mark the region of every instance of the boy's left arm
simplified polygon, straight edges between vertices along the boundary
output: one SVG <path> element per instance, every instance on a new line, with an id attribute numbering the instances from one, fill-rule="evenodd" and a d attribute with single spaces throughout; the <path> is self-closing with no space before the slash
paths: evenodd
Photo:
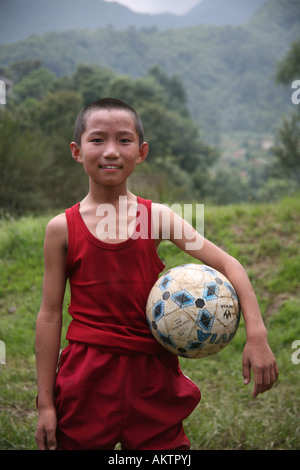
<path id="1" fill-rule="evenodd" d="M 246 329 L 246 343 L 243 354 L 243 373 L 245 385 L 249 384 L 251 377 L 251 368 L 253 372 L 254 378 L 253 398 L 256 398 L 259 394 L 271 389 L 278 378 L 279 372 L 275 358 L 269 346 L 267 338 L 267 331 L 265 327 L 255 293 L 245 270 L 237 260 L 225 254 L 224 260 L 224 264 L 216 268 L 228 278 L 236 290 L 240 303 Z M 226 257 L 230 257 L 227 262 Z M 210 247 L 210 250 L 214 249 Z"/>
<path id="2" fill-rule="evenodd" d="M 203 237 L 191 227 L 191 225 L 168 208 L 164 206 L 159 206 L 162 213 L 161 221 L 166 217 L 170 220 L 170 236 L 169 240 L 181 249 L 203 263 L 212 267 L 225 275 L 230 281 L 236 290 L 240 303 L 246 329 L 246 343 L 243 354 L 243 369 L 244 383 L 249 384 L 251 377 L 251 369 L 253 370 L 254 378 L 254 382 L 253 397 L 270 389 L 278 379 L 279 372 L 275 358 L 268 344 L 267 333 L 260 311 L 256 296 L 247 274 L 243 267 L 237 260 Z M 177 234 L 181 234 L 180 238 Z"/>

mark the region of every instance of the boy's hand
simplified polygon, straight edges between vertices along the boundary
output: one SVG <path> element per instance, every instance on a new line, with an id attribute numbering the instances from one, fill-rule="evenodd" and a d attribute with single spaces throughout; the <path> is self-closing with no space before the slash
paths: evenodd
<path id="1" fill-rule="evenodd" d="M 271 389 L 278 378 L 279 372 L 275 358 L 267 342 L 267 341 L 255 340 L 248 340 L 245 346 L 243 356 L 243 368 L 244 384 L 246 385 L 250 383 L 251 377 L 251 367 L 254 374 L 254 382 L 253 397 L 256 398 L 259 394 Z"/>
<path id="2" fill-rule="evenodd" d="M 56 432 L 57 420 L 55 407 L 39 411 L 39 415 L 36 433 L 35 438 L 38 448 L 38 450 L 56 450 L 57 446 L 56 437 Z"/>

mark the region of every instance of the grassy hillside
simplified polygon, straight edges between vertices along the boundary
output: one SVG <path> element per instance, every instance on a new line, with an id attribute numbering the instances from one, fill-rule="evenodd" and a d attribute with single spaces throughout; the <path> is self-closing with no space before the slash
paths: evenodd
<path id="1" fill-rule="evenodd" d="M 292 363 L 292 343 L 300 338 L 299 310 L 300 234 L 300 198 L 293 198 L 271 205 L 241 205 L 222 207 L 205 207 L 205 235 L 240 260 L 246 267 L 256 290 L 269 333 L 269 342 L 277 358 L 280 370 L 280 378 L 274 389 L 255 400 L 251 397 L 252 386 L 244 387 L 241 364 L 245 334 L 243 321 L 233 342 L 218 355 L 201 360 L 181 359 L 183 371 L 200 386 L 202 393 L 201 403 L 185 424 L 193 449 L 300 449 L 299 428 L 300 400 L 299 365 Z M 35 400 L 36 388 L 34 348 L 35 321 L 41 298 L 43 267 L 42 246 L 45 226 L 50 217 L 43 217 L 0 221 L 0 339 L 6 343 L 6 365 L 0 365 L 0 449 L 35 449 L 34 437 L 36 420 Z M 166 243 L 160 250 L 160 254 L 168 268 L 192 259 Z M 66 311 L 67 295 L 62 346 L 66 344 L 64 337 L 68 322 Z"/>

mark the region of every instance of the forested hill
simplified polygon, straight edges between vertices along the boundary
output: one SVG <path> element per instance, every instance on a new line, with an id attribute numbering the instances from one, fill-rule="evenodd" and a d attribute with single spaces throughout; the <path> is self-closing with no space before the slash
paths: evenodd
<path id="1" fill-rule="evenodd" d="M 126 74 L 132 77 L 144 76 L 152 66 L 158 65 L 170 76 L 176 75 L 182 82 L 186 91 L 190 111 L 193 118 L 200 126 L 205 137 L 209 135 L 216 142 L 220 134 L 235 131 L 270 132 L 279 124 L 282 116 L 292 108 L 290 89 L 277 86 L 274 79 L 277 62 L 285 55 L 291 43 L 299 38 L 300 24 L 300 0 L 269 0 L 246 24 L 239 26 L 213 26 L 203 25 L 175 30 L 156 31 L 151 29 L 138 31 L 135 27 L 124 31 L 117 31 L 111 28 L 89 31 L 77 30 L 59 33 L 50 33 L 40 36 L 33 36 L 19 43 L 0 46 L 0 69 L 10 64 L 27 58 L 38 59 L 57 76 L 70 75 L 80 63 L 96 65 L 112 69 L 116 74 Z"/>
<path id="2" fill-rule="evenodd" d="M 160 29 L 189 27 L 201 24 L 220 25 L 237 25 L 246 22 L 268 0 L 203 0 L 185 15 L 159 14 L 154 15 L 137 13 L 115 2 L 108 2 L 100 0 L 0 0 L 0 43 L 13 43 L 27 38 L 31 35 L 63 31 L 74 29 L 83 29 L 92 30 L 96 28 L 103 28 L 112 27 L 118 30 L 123 30 L 134 25 L 137 29 L 154 27 Z"/>

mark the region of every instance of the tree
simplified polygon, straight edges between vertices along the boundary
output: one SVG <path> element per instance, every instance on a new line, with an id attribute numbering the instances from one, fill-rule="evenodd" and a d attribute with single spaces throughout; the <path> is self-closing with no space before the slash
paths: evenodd
<path id="1" fill-rule="evenodd" d="M 48 93 L 44 97 L 38 104 L 32 115 L 31 124 L 32 132 L 39 128 L 42 132 L 44 136 L 44 142 L 48 145 L 51 152 L 51 164 L 47 167 L 47 171 L 40 174 L 45 180 L 44 191 L 48 199 L 51 199 L 52 206 L 57 207 L 62 207 L 66 205 L 70 205 L 80 199 L 84 194 L 87 188 L 86 183 L 85 174 L 82 174 L 82 167 L 75 164 L 71 156 L 70 147 L 70 143 L 73 139 L 74 126 L 76 117 L 82 108 L 82 96 L 77 92 L 70 90 L 60 90 L 55 93 Z"/>
<path id="2" fill-rule="evenodd" d="M 276 80 L 278 84 L 289 85 L 292 80 L 296 79 L 300 79 L 300 39 L 291 45 L 289 50 L 285 57 L 277 64 Z"/>
<path id="3" fill-rule="evenodd" d="M 12 213 L 22 214 L 25 211 L 31 211 L 42 210 L 49 202 L 44 192 L 45 182 L 42 178 L 43 173 L 48 170 L 51 160 L 51 153 L 49 148 L 45 143 L 45 139 L 37 128 L 34 134 L 24 126 L 24 115 L 21 113 L 17 115 L 5 110 L 0 113 L 0 133 L 1 137 L 0 154 L 0 206 L 2 210 L 6 210 Z"/>
<path id="4" fill-rule="evenodd" d="M 278 158 L 284 173 L 296 180 L 300 183 L 300 112 L 293 112 L 290 117 L 285 117 L 281 127 L 278 131 L 276 142 L 272 149 L 273 152 Z"/>
<path id="5" fill-rule="evenodd" d="M 73 84 L 73 89 L 82 95 L 83 100 L 83 104 L 86 105 L 100 98 L 107 96 L 108 89 L 110 82 L 114 77 L 114 73 L 108 69 L 103 68 L 99 66 L 80 65 L 71 77 L 71 80 Z"/>
<path id="6" fill-rule="evenodd" d="M 14 82 L 20 82 L 24 77 L 28 75 L 32 72 L 42 67 L 42 63 L 40 60 L 36 59 L 31 59 L 27 58 L 13 63 L 8 67 L 7 66 L 4 70 L 4 75 L 6 75 L 11 78 Z"/>
<path id="7" fill-rule="evenodd" d="M 165 72 L 158 66 L 150 67 L 149 76 L 154 78 L 156 82 L 162 86 L 164 91 L 164 96 L 166 101 L 167 107 L 181 113 L 185 117 L 189 117 L 189 113 L 187 103 L 187 99 L 184 87 L 182 83 L 178 77 L 174 76 L 169 78 Z"/>
<path id="8" fill-rule="evenodd" d="M 55 79 L 55 77 L 50 70 L 42 67 L 34 70 L 28 74 L 23 77 L 13 88 L 13 92 L 16 96 L 19 101 L 22 101 L 30 97 L 30 98 L 41 99 L 48 90 L 49 92 L 51 85 Z"/>
<path id="9" fill-rule="evenodd" d="M 293 179 L 300 183 L 300 110 L 298 104 L 298 109 L 289 116 L 284 118 L 281 126 L 278 130 L 276 138 L 276 142 L 272 150 L 277 157 L 284 173 Z M 277 73 L 276 78 L 278 83 L 285 85 L 289 84 L 296 79 L 300 79 L 300 40 L 292 44 L 288 52 L 282 61 L 280 61 L 277 67 Z"/>
<path id="10" fill-rule="evenodd" d="M 18 92 L 17 99 L 8 106 L 12 113 L 5 111 L 1 117 L 1 123 L 6 135 L 0 142 L 1 200 L 2 206 L 19 213 L 26 210 L 37 210 L 44 206 L 50 209 L 69 206 L 82 198 L 88 189 L 88 181 L 81 167 L 72 160 L 69 147 L 70 142 L 73 138 L 74 124 L 77 115 L 84 105 L 104 96 L 109 96 L 123 100 L 133 106 L 141 116 L 145 130 L 145 137 L 150 145 L 150 152 L 146 162 L 139 170 L 139 180 L 145 175 L 149 186 L 150 174 L 157 180 L 157 194 L 163 194 L 164 199 L 174 196 L 181 198 L 192 198 L 194 194 L 200 195 L 202 183 L 209 180 L 209 169 L 217 159 L 217 152 L 206 145 L 199 139 L 199 130 L 189 117 L 184 89 L 177 77 L 168 77 L 157 67 L 144 76 L 134 79 L 128 76 L 117 76 L 111 71 L 98 66 L 80 65 L 74 73 L 67 77 L 56 78 L 46 69 L 36 64 L 24 64 L 18 68 L 20 79 L 13 88 Z"/>
<path id="11" fill-rule="evenodd" d="M 83 105 L 83 101 L 81 95 L 75 91 L 67 90 L 60 90 L 56 92 L 48 92 L 38 104 L 32 115 L 34 126 L 38 126 L 48 135 L 50 134 L 53 138 L 60 136 L 70 139 L 72 136 L 74 125 L 76 117 Z"/>

